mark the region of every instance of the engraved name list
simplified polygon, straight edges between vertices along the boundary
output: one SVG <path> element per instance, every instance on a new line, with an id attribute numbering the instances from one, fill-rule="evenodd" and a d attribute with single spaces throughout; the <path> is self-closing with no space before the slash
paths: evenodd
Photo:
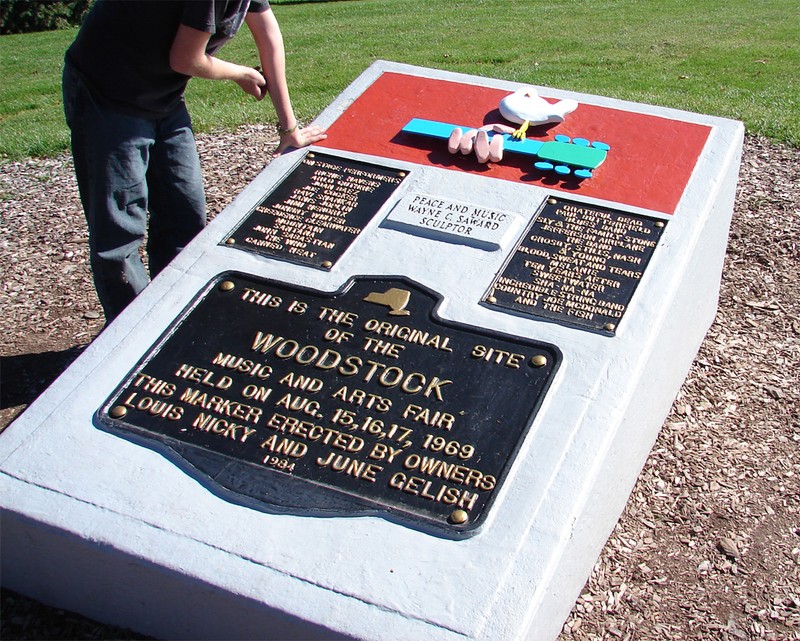
<path id="1" fill-rule="evenodd" d="M 549 198 L 484 298 L 488 304 L 613 335 L 631 300 L 664 228 L 665 222 L 600 207 Z"/>
<path id="2" fill-rule="evenodd" d="M 404 178 L 405 172 L 319 153 L 308 153 L 303 159 L 270 194 L 266 196 L 223 243 L 227 245 L 322 269 L 330 269 L 352 243 L 364 227 L 380 209 Z"/>

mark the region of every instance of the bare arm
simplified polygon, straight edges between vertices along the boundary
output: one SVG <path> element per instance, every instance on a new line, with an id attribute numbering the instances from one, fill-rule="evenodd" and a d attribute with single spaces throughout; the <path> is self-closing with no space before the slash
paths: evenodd
<path id="1" fill-rule="evenodd" d="M 300 129 L 292 108 L 285 71 L 285 52 L 283 38 L 277 21 L 271 9 L 263 12 L 247 14 L 246 21 L 256 44 L 266 80 L 268 93 L 276 111 L 281 137 L 278 154 L 289 147 L 303 147 L 323 139 L 327 136 L 322 129 L 314 126 Z"/>
<path id="2" fill-rule="evenodd" d="M 265 96 L 266 82 L 262 74 L 252 68 L 228 62 L 217 58 L 206 53 L 206 47 L 210 38 L 211 34 L 180 24 L 170 51 L 170 66 L 175 71 L 189 76 L 215 80 L 231 80 L 235 82 L 246 92 L 259 100 Z"/>

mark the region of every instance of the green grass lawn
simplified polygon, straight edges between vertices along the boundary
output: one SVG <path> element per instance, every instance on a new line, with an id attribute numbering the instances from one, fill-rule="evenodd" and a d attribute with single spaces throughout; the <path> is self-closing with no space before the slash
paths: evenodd
<path id="1" fill-rule="evenodd" d="M 285 36 L 289 79 L 297 115 L 309 121 L 374 60 L 381 59 L 647 103 L 743 120 L 748 131 L 800 147 L 800 23 L 796 0 L 763 0 L 757 4 L 740 0 L 565 0 L 546 3 L 514 0 L 441 1 L 355 0 L 304 2 L 276 0 L 273 4 Z M 60 76 L 63 54 L 75 34 L 74 30 L 0 37 L 0 154 L 14 158 L 57 153 L 66 148 L 68 139 L 60 104 Z M 232 84 L 193 80 L 186 95 L 198 132 L 248 123 L 275 121 L 270 103 L 253 101 Z M 224 48 L 219 56 L 245 64 L 258 64 L 246 29 Z"/>

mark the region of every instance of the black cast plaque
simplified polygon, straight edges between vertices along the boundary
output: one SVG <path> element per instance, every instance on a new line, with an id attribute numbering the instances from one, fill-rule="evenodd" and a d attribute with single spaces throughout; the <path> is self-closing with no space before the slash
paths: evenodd
<path id="1" fill-rule="evenodd" d="M 306 154 L 302 160 L 256 207 L 222 243 L 230 246 L 322 269 L 330 269 L 384 204 L 404 178 L 405 172 L 399 170 L 314 152 Z"/>
<path id="2" fill-rule="evenodd" d="M 484 300 L 487 304 L 599 332 L 608 335 L 614 335 L 644 272 L 664 228 L 663 221 L 606 208 L 549 197 L 490 288 Z"/>
<path id="3" fill-rule="evenodd" d="M 335 516 L 378 514 L 407 525 L 453 538 L 469 535 L 484 519 L 561 361 L 560 351 L 555 346 L 444 322 L 434 315 L 439 297 L 408 280 L 358 277 L 336 294 L 325 294 L 235 273 L 214 278 L 141 360 L 98 412 L 100 426 L 156 449 L 200 472 L 197 477 L 228 497 L 268 511 Z"/>

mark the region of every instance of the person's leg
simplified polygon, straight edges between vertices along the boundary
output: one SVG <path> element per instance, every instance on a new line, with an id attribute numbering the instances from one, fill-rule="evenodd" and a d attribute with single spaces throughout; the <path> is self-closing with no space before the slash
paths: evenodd
<path id="1" fill-rule="evenodd" d="M 151 277 L 155 276 L 204 228 L 206 221 L 206 205 L 199 159 L 188 112 L 183 106 L 167 118 L 160 120 L 157 140 L 152 150 L 148 174 L 150 221 L 147 247 Z"/>
<path id="2" fill-rule="evenodd" d="M 117 316 L 150 281 L 138 252 L 147 227 L 147 187 L 145 177 L 154 136 L 153 122 L 117 113 L 99 106 L 68 64 L 64 73 L 64 104 L 67 121 L 72 133 L 72 149 L 81 198 L 89 230 L 90 259 L 96 289 L 108 323 Z"/>

